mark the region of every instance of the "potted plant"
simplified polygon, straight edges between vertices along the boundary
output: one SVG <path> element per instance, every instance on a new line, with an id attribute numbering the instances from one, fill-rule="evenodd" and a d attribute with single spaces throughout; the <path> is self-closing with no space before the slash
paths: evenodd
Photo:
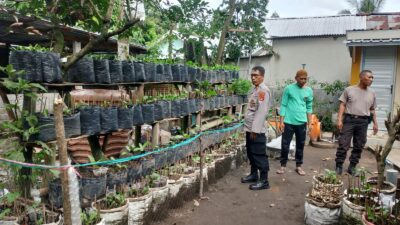
<path id="1" fill-rule="evenodd" d="M 111 192 L 113 193 L 107 193 L 105 198 L 96 201 L 92 203 L 92 208 L 96 209 L 100 213 L 100 217 L 105 220 L 105 224 L 127 224 L 128 207 L 128 203 L 123 193 Z"/>
<path id="2" fill-rule="evenodd" d="M 101 121 L 100 119 L 101 125 L 101 131 L 105 133 L 112 131 L 116 131 L 118 128 L 118 108 L 112 105 L 112 101 L 103 101 L 101 105 L 100 115 Z"/>
<path id="3" fill-rule="evenodd" d="M 92 209 L 85 211 L 81 212 L 81 219 L 82 225 L 105 225 L 105 220 L 101 218 L 100 214 L 97 210 L 93 209 Z"/>
<path id="4" fill-rule="evenodd" d="M 146 182 L 139 182 L 133 184 L 128 187 L 129 188 L 126 192 L 126 196 L 127 196 L 129 212 L 128 219 L 128 224 L 142 224 L 144 219 L 144 216 L 148 211 L 152 202 L 152 194 L 149 187 Z"/>
<path id="5" fill-rule="evenodd" d="M 152 202 L 153 212 L 155 212 L 156 211 L 158 206 L 162 204 L 166 199 L 168 197 L 169 189 L 167 185 L 167 177 L 161 175 L 156 172 L 153 172 L 153 173 L 147 176 L 146 177 L 147 182 L 150 188 L 150 189 L 152 196 Z"/>
<path id="6" fill-rule="evenodd" d="M 134 64 L 132 62 L 128 61 L 122 61 L 122 77 L 124 78 L 121 80 L 125 83 L 131 83 L 135 82 L 136 78 L 135 75 L 135 71 Z"/>
<path id="7" fill-rule="evenodd" d="M 343 199 L 342 210 L 343 215 L 349 218 L 352 218 L 357 221 L 362 221 L 362 214 L 366 211 L 366 207 L 373 205 L 379 206 L 379 202 L 377 201 L 378 195 L 372 187 L 366 180 L 366 175 L 367 171 L 363 168 L 359 168 L 356 172 L 360 176 L 356 177 L 349 178 L 349 186 L 345 192 L 345 195 Z"/>
<path id="8" fill-rule="evenodd" d="M 121 129 L 132 129 L 133 125 L 133 120 L 134 110 L 132 102 L 129 100 L 121 100 L 121 104 L 119 108 L 118 106 L 118 128 Z"/>
<path id="9" fill-rule="evenodd" d="M 117 163 L 109 167 L 109 171 L 107 174 L 107 188 L 110 189 L 120 189 L 123 185 L 127 183 L 128 176 L 128 172 L 127 165 L 125 164 L 121 164 Z M 113 156 L 109 159 L 114 160 Z"/>
<path id="10" fill-rule="evenodd" d="M 141 105 L 143 118 L 144 123 L 148 124 L 152 124 L 155 120 L 154 113 L 154 105 L 153 103 L 156 99 L 154 97 L 150 96 L 144 96 L 143 99 L 143 104 Z"/>
<path id="11" fill-rule="evenodd" d="M 80 113 L 81 133 L 84 135 L 94 135 L 100 133 L 101 129 L 101 108 L 98 106 L 91 105 L 87 104 L 82 104 L 82 103 L 77 107 Z"/>
<path id="12" fill-rule="evenodd" d="M 344 183 L 340 179 L 340 177 L 336 175 L 335 171 L 333 171 L 326 169 L 324 174 L 317 175 L 313 177 L 313 185 L 311 191 L 307 194 L 306 198 L 305 207 L 305 218 L 306 224 L 313 224 L 317 223 L 326 224 L 334 224 L 338 222 L 341 210 L 341 200 L 343 196 L 342 188 Z"/>
<path id="13" fill-rule="evenodd" d="M 245 79 L 235 79 L 230 86 L 230 88 L 233 92 L 235 94 L 242 97 L 241 103 L 247 103 L 247 96 L 252 87 L 252 85 L 250 81 Z"/>
<path id="14" fill-rule="evenodd" d="M 47 209 L 45 206 L 38 203 L 34 203 L 30 205 L 27 205 L 27 209 L 26 213 L 21 219 L 19 222 L 20 224 L 49 225 L 62 225 L 63 221 L 61 213 Z"/>
<path id="15" fill-rule="evenodd" d="M 109 60 L 109 70 L 111 81 L 111 83 L 121 83 L 123 80 L 122 63 L 121 61 L 117 60 Z"/>
<path id="16" fill-rule="evenodd" d="M 0 200 L 0 223 L 6 225 L 15 225 L 17 222 L 19 218 L 25 211 L 25 209 L 17 200 L 20 195 L 18 192 L 9 192 L 1 197 Z"/>
<path id="17" fill-rule="evenodd" d="M 133 62 L 134 67 L 135 71 L 135 82 L 144 82 L 146 81 L 146 77 L 145 73 L 146 74 L 144 66 L 144 64 L 140 62 Z"/>
<path id="18" fill-rule="evenodd" d="M 93 65 L 96 83 L 98 83 L 103 84 L 101 83 L 107 84 L 111 84 L 111 80 L 110 73 L 109 65 L 108 56 L 102 55 L 97 55 L 93 56 Z"/>
<path id="19" fill-rule="evenodd" d="M 78 83 L 95 83 L 96 81 L 94 70 L 94 66 L 93 59 L 89 57 L 83 57 L 71 66 L 72 67 L 68 70 L 67 79 L 69 82 Z"/>
<path id="20" fill-rule="evenodd" d="M 91 166 L 87 167 L 83 167 L 79 168 L 79 172 L 81 176 L 80 179 L 80 188 L 81 192 L 80 193 L 81 197 L 90 201 L 97 199 L 95 198 L 100 198 L 106 194 L 107 177 L 107 173 L 109 169 L 108 167 L 96 166 Z M 99 162 L 107 159 L 103 158 L 97 161 L 90 155 L 90 163 Z"/>

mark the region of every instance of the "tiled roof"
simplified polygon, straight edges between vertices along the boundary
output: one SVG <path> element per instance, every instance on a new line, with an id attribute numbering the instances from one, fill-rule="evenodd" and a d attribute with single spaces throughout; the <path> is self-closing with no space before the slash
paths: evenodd
<path id="1" fill-rule="evenodd" d="M 300 37 L 323 36 L 342 36 L 346 35 L 346 31 L 349 30 L 361 29 L 364 30 L 366 29 L 366 22 L 367 16 L 361 15 L 339 15 L 335 16 L 315 17 L 284 18 L 267 19 L 265 23 L 266 28 L 268 32 L 267 35 L 270 38 L 279 38 Z"/>

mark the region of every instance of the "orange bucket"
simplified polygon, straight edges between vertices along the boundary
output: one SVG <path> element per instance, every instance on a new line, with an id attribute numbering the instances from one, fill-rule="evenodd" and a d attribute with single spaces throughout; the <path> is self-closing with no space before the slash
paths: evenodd
<path id="1" fill-rule="evenodd" d="M 320 126 L 321 128 L 321 124 L 318 119 L 316 115 L 314 114 L 312 114 L 311 121 L 311 129 L 309 133 L 310 139 L 310 140 L 314 142 L 318 141 L 319 138 L 321 133 Z"/>

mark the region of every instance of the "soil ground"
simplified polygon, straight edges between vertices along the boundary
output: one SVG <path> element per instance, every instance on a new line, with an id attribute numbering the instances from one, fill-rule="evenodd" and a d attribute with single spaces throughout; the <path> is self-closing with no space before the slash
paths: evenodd
<path id="1" fill-rule="evenodd" d="M 274 159 L 270 159 L 270 168 L 269 179 L 271 188 L 268 190 L 254 191 L 248 190 L 248 184 L 241 184 L 239 179 L 249 171 L 249 167 L 246 163 L 236 170 L 231 171 L 214 185 L 209 187 L 209 191 L 205 193 L 209 200 L 201 200 L 199 206 L 195 206 L 194 201 L 188 202 L 181 208 L 175 210 L 171 210 L 168 218 L 161 222 L 154 224 L 165 225 L 235 225 L 247 224 L 256 225 L 299 225 L 304 224 L 304 197 L 310 190 L 313 176 L 325 169 L 334 169 L 335 163 L 334 161 L 336 149 L 320 149 L 306 146 L 305 151 L 303 169 L 308 173 L 304 176 L 300 176 L 294 171 L 295 167 L 295 162 L 291 160 L 288 164 L 288 171 L 283 175 L 275 174 L 280 165 L 279 160 Z M 372 153 L 364 150 L 359 166 L 365 167 L 368 171 L 375 172 L 375 159 Z M 346 181 L 348 175 L 344 175 L 342 180 Z"/>

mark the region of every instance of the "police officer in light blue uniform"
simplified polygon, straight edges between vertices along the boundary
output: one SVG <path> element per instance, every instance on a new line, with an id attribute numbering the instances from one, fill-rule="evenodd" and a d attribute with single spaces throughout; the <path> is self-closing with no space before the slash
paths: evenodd
<path id="1" fill-rule="evenodd" d="M 268 159 L 266 153 L 266 134 L 267 130 L 265 124 L 266 119 L 269 109 L 269 104 L 271 96 L 270 91 L 263 82 L 264 80 L 265 69 L 260 66 L 255 66 L 251 72 L 251 79 L 254 87 L 249 96 L 248 108 L 245 116 L 244 125 L 244 129 L 246 133 L 246 145 L 247 155 L 250 162 L 251 170 L 249 175 L 241 179 L 241 183 L 253 183 L 248 187 L 252 190 L 257 190 L 268 189 L 269 187 L 268 177 L 269 165 Z"/>

